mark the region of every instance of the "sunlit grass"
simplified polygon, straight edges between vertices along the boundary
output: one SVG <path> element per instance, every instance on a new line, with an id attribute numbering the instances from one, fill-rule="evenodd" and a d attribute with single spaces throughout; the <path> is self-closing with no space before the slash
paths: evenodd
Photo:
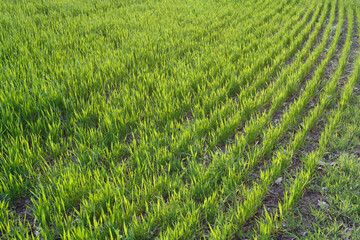
<path id="1" fill-rule="evenodd" d="M 318 160 L 328 148 L 330 137 L 337 127 L 358 76 L 358 60 L 339 94 L 336 90 L 346 66 L 358 19 L 358 4 L 345 0 L 205 1 L 201 0 L 137 1 L 1 1 L 0 7 L 0 239 L 30 239 L 39 237 L 46 239 L 229 239 L 251 235 L 260 239 L 269 238 L 281 229 L 280 222 L 291 212 L 311 177 Z M 275 213 L 261 212 L 264 198 L 275 181 L 289 168 L 309 133 L 331 107 L 333 117 L 321 131 L 318 148 L 302 158 L 297 177 L 289 186 Z M 334 73 L 325 81 L 324 73 L 336 54 L 341 37 L 346 38 Z M 253 222 L 251 230 L 245 227 Z"/>

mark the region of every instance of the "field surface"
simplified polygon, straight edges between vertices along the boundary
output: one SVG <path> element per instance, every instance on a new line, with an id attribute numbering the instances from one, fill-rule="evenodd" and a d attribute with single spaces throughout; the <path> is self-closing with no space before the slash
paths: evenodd
<path id="1" fill-rule="evenodd" d="M 321 182 L 330 193 L 336 193 L 336 181 L 346 181 L 346 176 L 360 177 L 356 170 L 360 165 L 354 157 L 341 157 L 339 161 L 342 167 L 336 172 L 329 170 L 329 157 L 332 152 L 338 129 L 346 116 L 351 119 L 348 108 L 359 81 L 360 65 L 359 51 L 360 3 L 354 0 L 144 0 L 62 0 L 42 1 L 1 0 L 0 5 L 0 239 L 257 239 L 284 238 L 284 233 L 289 230 L 291 219 L 307 195 L 314 176 L 322 168 L 328 169 Z M 293 230 L 290 235 L 301 238 L 310 231 Z M 342 198 L 353 201 L 359 198 L 350 198 L 344 188 Z M 318 205 L 327 208 L 331 202 L 319 201 Z M 358 188 L 358 183 L 350 182 L 354 188 Z"/>

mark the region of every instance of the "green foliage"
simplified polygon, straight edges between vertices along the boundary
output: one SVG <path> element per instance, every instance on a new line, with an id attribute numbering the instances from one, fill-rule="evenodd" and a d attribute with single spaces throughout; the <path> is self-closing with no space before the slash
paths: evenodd
<path id="1" fill-rule="evenodd" d="M 354 31 L 354 19 L 359 19 L 357 5 L 345 0 L 303 0 L 227 1 L 223 0 L 111 1 L 32 1 L 0 1 L 0 238 L 5 239 L 209 239 L 230 239 L 247 235 L 242 227 L 261 211 L 264 198 L 273 184 L 292 165 L 292 160 L 304 143 L 309 133 L 328 109 L 337 106 L 332 118 L 322 131 L 318 148 L 304 157 L 297 177 L 289 186 L 275 213 L 264 210 L 256 221 L 254 237 L 260 239 L 268 238 L 280 230 L 282 221 L 295 205 L 312 176 L 317 160 L 323 156 L 351 94 L 358 75 L 358 60 L 354 65 L 354 70 L 337 98 L 337 86 L 346 66 Z M 336 51 L 343 33 L 346 38 L 336 69 L 328 81 L 324 81 L 324 74 Z M 347 32 L 343 31 L 346 18 Z"/>

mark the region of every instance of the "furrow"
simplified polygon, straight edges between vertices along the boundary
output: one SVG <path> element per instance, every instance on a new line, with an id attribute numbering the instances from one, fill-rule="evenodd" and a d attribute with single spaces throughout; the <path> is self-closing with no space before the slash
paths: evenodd
<path id="1" fill-rule="evenodd" d="M 305 187 L 309 182 L 314 171 L 318 161 L 323 158 L 327 145 L 330 140 L 332 135 L 336 129 L 341 118 L 342 113 L 349 101 L 352 92 L 359 74 L 359 59 L 357 59 L 355 63 L 353 74 L 349 78 L 347 83 L 344 87 L 339 100 L 337 109 L 331 113 L 330 121 L 326 124 L 325 128 L 320 137 L 318 148 L 309 154 L 304 156 L 302 159 L 303 166 L 299 169 L 293 182 L 286 190 L 283 201 L 278 203 L 279 208 L 276 212 L 271 214 L 267 213 L 265 215 L 259 223 L 259 231 L 256 237 L 263 239 L 267 239 L 279 229 L 273 227 L 284 218 L 288 212 L 292 210 L 294 206 L 301 196 Z M 353 7 L 349 2 L 347 6 L 348 24 L 349 29 L 346 41 L 340 60 L 340 65 L 333 77 L 333 85 L 328 88 L 332 88 L 333 94 L 335 93 L 336 86 L 339 82 L 345 68 L 348 63 L 347 61 L 351 46 L 351 35 L 354 22 L 353 19 Z M 323 102 L 329 105 L 330 101 L 324 98 Z"/>
<path id="2" fill-rule="evenodd" d="M 251 189 L 246 191 L 244 198 L 244 202 L 240 206 L 236 207 L 236 216 L 238 224 L 244 224 L 247 219 L 253 215 L 254 211 L 261 203 L 261 197 L 264 191 L 258 190 L 264 185 L 269 184 L 268 181 L 274 178 L 263 180 L 265 176 L 263 170 L 260 175 L 262 180 L 261 184 L 257 185 Z M 284 124 L 278 126 L 278 128 L 272 128 L 274 134 L 278 134 L 281 130 L 283 131 L 285 130 L 286 122 L 290 122 L 292 118 L 290 117 L 294 114 L 298 114 L 301 109 L 300 106 L 304 105 L 304 100 L 308 99 L 317 83 L 327 63 L 330 59 L 335 49 L 337 42 L 337 40 L 335 40 L 332 45 L 332 50 L 328 53 L 327 57 L 321 64 L 314 76 L 313 80 L 306 85 L 309 89 L 306 93 L 302 95 L 301 99 L 297 101 L 297 104 L 289 108 L 289 112 L 285 115 Z M 277 150 L 277 154 L 284 154 L 283 150 Z M 325 41 L 320 44 L 324 47 L 326 43 L 326 37 L 324 37 Z M 278 156 L 275 153 L 273 159 L 277 159 Z M 340 33 L 338 30 L 337 39 L 338 39 Z M 272 138 L 268 138 L 271 143 Z M 329 33 L 330 28 L 326 31 Z M 265 169 L 269 168 L 267 165 Z M 285 119 L 289 119 L 286 121 Z M 266 137 L 263 138 L 266 139 Z"/>

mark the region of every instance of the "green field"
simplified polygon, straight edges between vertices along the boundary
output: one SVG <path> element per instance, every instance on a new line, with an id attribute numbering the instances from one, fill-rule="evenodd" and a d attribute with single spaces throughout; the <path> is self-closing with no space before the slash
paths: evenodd
<path id="1" fill-rule="evenodd" d="M 281 235 L 319 168 L 333 149 L 333 140 L 344 116 L 352 117 L 346 110 L 359 81 L 360 2 L 355 0 L 81 0 L 1 0 L 0 5 L 0 239 L 266 239 Z M 333 172 L 324 182 L 333 193 L 331 179 L 343 179 Z M 344 173 L 352 166 L 345 164 Z"/>

